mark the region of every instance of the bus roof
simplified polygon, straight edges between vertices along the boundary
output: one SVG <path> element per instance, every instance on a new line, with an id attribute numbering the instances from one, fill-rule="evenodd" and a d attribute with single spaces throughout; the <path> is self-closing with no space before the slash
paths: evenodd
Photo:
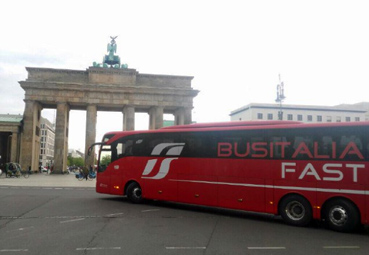
<path id="1" fill-rule="evenodd" d="M 199 123 L 184 125 L 179 125 L 166 127 L 160 128 L 163 129 L 174 129 L 203 128 L 224 127 L 248 126 L 255 126 L 274 125 L 278 125 L 299 124 L 303 124 L 302 122 L 294 121 L 232 121 L 228 122 L 223 122 L 203 123 Z"/>
<path id="2" fill-rule="evenodd" d="M 243 130 L 266 129 L 289 129 L 294 128 L 298 129 L 303 128 L 337 127 L 352 126 L 369 126 L 369 121 L 352 122 L 326 123 L 307 123 L 291 121 L 235 121 L 233 122 L 207 123 L 183 125 L 167 127 L 154 130 L 132 131 L 121 131 L 109 132 L 104 135 L 104 142 L 109 144 L 122 137 L 131 135 L 142 134 L 169 133 L 184 132 L 201 132 L 229 130 Z"/>

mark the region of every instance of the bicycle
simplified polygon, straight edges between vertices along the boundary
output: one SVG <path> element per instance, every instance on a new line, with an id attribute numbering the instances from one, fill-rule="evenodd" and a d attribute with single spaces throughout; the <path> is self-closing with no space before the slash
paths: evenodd
<path id="1" fill-rule="evenodd" d="M 80 181 L 83 181 L 81 180 L 86 179 L 86 175 L 82 172 L 75 174 L 76 178 Z M 92 172 L 89 172 L 87 176 L 87 180 L 91 181 L 96 178 L 96 173 Z"/>
<path id="2" fill-rule="evenodd" d="M 31 173 L 31 171 L 27 170 L 23 171 L 21 171 L 21 175 L 25 178 L 29 178 L 29 176 Z"/>

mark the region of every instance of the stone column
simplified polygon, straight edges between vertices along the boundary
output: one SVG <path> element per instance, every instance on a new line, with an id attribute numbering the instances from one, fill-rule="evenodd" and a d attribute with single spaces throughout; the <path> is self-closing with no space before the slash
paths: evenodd
<path id="1" fill-rule="evenodd" d="M 125 106 L 123 109 L 123 131 L 127 131 L 134 130 L 135 128 L 135 108 L 132 106 Z"/>
<path id="2" fill-rule="evenodd" d="M 10 161 L 13 162 L 17 162 L 17 152 L 18 138 L 18 134 L 17 132 L 13 132 L 12 135 L 11 144 L 10 157 Z M 25 166 L 22 167 L 25 168 Z"/>
<path id="3" fill-rule="evenodd" d="M 57 106 L 56 120 L 55 137 L 54 161 L 53 172 L 55 174 L 60 174 L 66 170 L 67 164 L 68 142 L 68 137 L 69 115 L 69 104 L 62 102 L 64 103 L 58 103 Z"/>
<path id="4" fill-rule="evenodd" d="M 184 108 L 180 108 L 176 110 L 174 114 L 175 116 L 175 125 L 183 125 L 184 123 Z"/>
<path id="5" fill-rule="evenodd" d="M 93 149 L 89 157 L 88 152 L 88 148 L 94 143 L 95 143 L 96 138 L 96 134 L 97 114 L 97 106 L 95 105 L 89 105 L 87 106 L 86 117 L 86 129 L 85 150 L 85 166 L 90 167 L 90 166 L 94 166 L 95 162 L 95 149 Z"/>
<path id="6" fill-rule="evenodd" d="M 148 115 L 149 113 L 149 130 L 151 130 L 155 129 L 155 108 L 153 107 L 151 108 L 150 109 Z"/>
<path id="7" fill-rule="evenodd" d="M 184 124 L 191 124 L 192 122 L 192 108 L 184 108 Z"/>
<path id="8" fill-rule="evenodd" d="M 149 129 L 158 129 L 163 127 L 163 119 L 164 111 L 163 107 L 152 107 L 149 112 Z"/>
<path id="9" fill-rule="evenodd" d="M 31 166 L 31 170 L 38 170 L 39 163 L 40 145 L 40 125 L 41 111 L 42 107 L 38 102 L 30 100 L 25 100 L 26 105 L 25 106 L 25 110 L 23 116 L 23 132 L 21 144 L 21 154 L 20 163 L 23 169 L 27 169 Z"/>

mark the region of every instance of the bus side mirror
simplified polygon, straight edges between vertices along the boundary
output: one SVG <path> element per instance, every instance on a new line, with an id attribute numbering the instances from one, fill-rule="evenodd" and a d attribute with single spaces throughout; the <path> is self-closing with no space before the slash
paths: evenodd
<path id="1" fill-rule="evenodd" d="M 100 142 L 96 143 L 95 143 L 91 145 L 88 149 L 88 153 L 87 151 L 88 156 L 90 156 L 94 146 L 99 145 L 104 145 L 104 143 Z"/>

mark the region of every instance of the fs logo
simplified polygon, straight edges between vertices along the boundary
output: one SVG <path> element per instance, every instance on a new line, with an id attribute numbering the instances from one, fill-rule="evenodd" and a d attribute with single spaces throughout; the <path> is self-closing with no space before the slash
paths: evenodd
<path id="1" fill-rule="evenodd" d="M 149 179 L 162 179 L 168 174 L 170 166 L 170 163 L 174 160 L 178 159 L 178 157 L 172 157 L 170 158 L 166 158 L 161 162 L 159 171 L 155 176 L 151 177 L 147 177 L 153 170 L 158 160 L 159 159 L 153 159 L 148 161 L 144 170 L 142 174 L 142 178 Z M 162 152 L 166 150 L 165 156 L 179 156 L 181 153 L 185 144 L 186 143 L 161 143 L 154 147 L 154 148 L 151 154 L 153 156 L 160 156 Z"/>

